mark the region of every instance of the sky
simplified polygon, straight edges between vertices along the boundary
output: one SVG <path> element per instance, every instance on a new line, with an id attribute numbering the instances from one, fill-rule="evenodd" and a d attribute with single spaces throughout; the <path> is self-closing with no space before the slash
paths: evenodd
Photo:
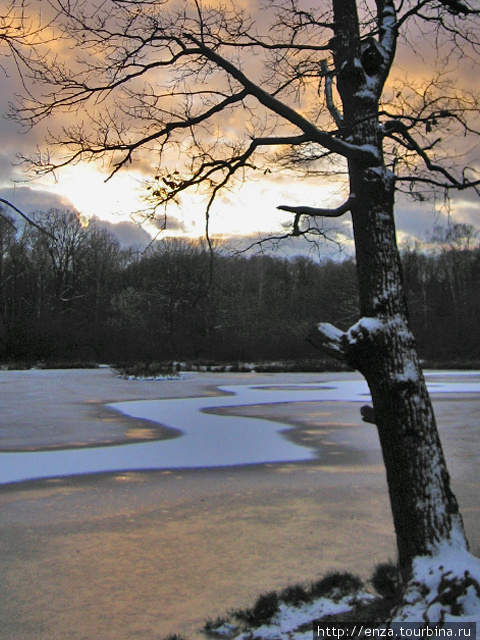
<path id="1" fill-rule="evenodd" d="M 143 163 L 130 165 L 108 181 L 106 170 L 92 164 L 80 164 L 63 169 L 53 176 L 31 181 L 18 164 L 17 153 L 28 155 L 45 146 L 46 124 L 25 132 L 14 122 L 2 117 L 0 121 L 0 195 L 27 213 L 52 207 L 69 208 L 89 217 L 94 216 L 104 221 L 109 228 L 118 231 L 124 243 L 141 243 L 157 234 L 162 221 L 145 223 L 140 227 L 140 212 L 146 208 L 142 200 L 143 181 L 148 176 L 148 167 Z M 280 204 L 320 206 L 341 204 L 345 196 L 341 191 L 341 186 L 328 179 L 270 175 L 261 175 L 220 195 L 213 209 L 210 222 L 210 234 L 232 239 L 244 245 L 270 233 L 279 234 L 290 217 L 275 208 Z M 442 202 L 434 206 L 430 203 L 422 204 L 397 197 L 397 231 L 400 240 L 410 237 L 425 238 L 437 224 L 447 224 L 448 218 Z M 204 234 L 206 198 L 196 194 L 183 196 L 181 206 L 173 206 L 168 213 L 167 235 L 200 236 Z M 477 226 L 478 196 L 474 193 L 466 192 L 452 202 L 450 213 L 453 222 L 466 222 Z M 21 90 L 20 78 L 7 59 L 3 57 L 2 88 L 0 99 L 0 113 L 6 113 L 9 103 Z M 410 74 L 419 72 L 432 50 L 426 46 L 422 52 L 408 45 L 399 60 Z M 351 237 L 351 224 L 348 216 L 335 223 L 341 238 L 347 240 Z M 67 64 L 74 51 L 63 50 L 62 54 Z M 292 251 L 301 252 L 309 250 L 295 242 Z M 464 73 L 471 73 L 471 65 Z"/>

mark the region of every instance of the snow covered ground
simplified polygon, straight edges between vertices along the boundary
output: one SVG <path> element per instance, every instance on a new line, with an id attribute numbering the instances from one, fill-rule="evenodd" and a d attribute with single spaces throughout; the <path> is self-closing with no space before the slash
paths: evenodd
<path id="1" fill-rule="evenodd" d="M 282 403 L 335 401 L 368 402 L 369 395 L 366 383 L 358 379 L 341 379 L 320 383 L 277 383 L 274 376 L 269 384 L 222 385 L 217 388 L 223 395 L 207 397 L 139 400 L 109 404 L 111 408 L 127 416 L 158 423 L 176 430 L 180 437 L 165 440 L 115 446 L 69 449 L 50 451 L 0 452 L 0 484 L 45 478 L 118 471 L 165 469 L 220 467 L 266 463 L 293 462 L 308 460 L 318 455 L 315 450 L 294 443 L 284 437 L 286 426 L 274 421 L 205 413 L 213 409 Z M 479 373 L 474 372 L 436 372 L 429 376 L 429 388 L 432 393 L 480 393 Z"/>

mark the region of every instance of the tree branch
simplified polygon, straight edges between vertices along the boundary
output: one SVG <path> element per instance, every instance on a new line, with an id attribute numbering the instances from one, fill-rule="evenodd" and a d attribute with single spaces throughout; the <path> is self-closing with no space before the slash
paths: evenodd
<path id="1" fill-rule="evenodd" d="M 332 218 L 339 217 L 350 210 L 355 200 L 355 196 L 352 194 L 345 203 L 336 208 L 319 208 L 304 206 L 295 206 L 283 205 L 277 206 L 277 209 L 296 214 L 298 216 L 306 215 L 316 217 L 327 217 Z"/>
<path id="2" fill-rule="evenodd" d="M 36 228 L 43 233 L 54 239 L 54 236 L 40 225 L 38 224 L 31 218 L 14 205 L 8 201 L 0 197 L 0 202 L 10 208 L 17 213 L 29 224 Z"/>
<path id="3" fill-rule="evenodd" d="M 229 96 L 209 109 L 195 116 L 187 117 L 183 120 L 168 122 L 163 128 L 133 142 L 121 142 L 110 144 L 101 142 L 98 146 L 87 144 L 87 140 L 80 137 L 75 141 L 80 148 L 63 162 L 54 164 L 50 163 L 44 165 L 43 173 L 49 173 L 79 160 L 84 156 L 94 157 L 117 151 L 126 153 L 122 159 L 115 163 L 111 172 L 106 181 L 110 180 L 121 168 L 131 161 L 133 152 L 151 142 L 164 138 L 168 138 L 171 133 L 177 130 L 183 130 L 191 128 L 206 121 L 229 106 L 242 101 L 247 95 L 247 91 L 243 90 L 238 93 Z M 56 140 L 56 144 L 62 144 L 62 140 Z M 64 144 L 70 144 L 70 140 Z"/>
<path id="4" fill-rule="evenodd" d="M 476 190 L 480 194 L 478 188 L 480 185 L 480 179 L 462 182 L 458 182 L 454 184 L 449 184 L 425 176 L 405 175 L 406 176 L 399 175 L 395 177 L 395 181 L 402 183 L 421 183 L 433 187 L 437 187 L 446 191 L 455 190 L 461 191 L 472 188 Z"/>
<path id="5" fill-rule="evenodd" d="M 379 30 L 379 45 L 384 61 L 384 67 L 387 74 L 395 56 L 398 29 L 395 5 L 393 0 L 376 0 L 377 12 L 377 22 Z"/>
<path id="6" fill-rule="evenodd" d="M 358 146 L 335 137 L 332 133 L 320 130 L 308 120 L 295 110 L 268 93 L 252 81 L 235 65 L 202 43 L 195 36 L 189 35 L 187 37 L 198 46 L 203 56 L 210 60 L 225 71 L 245 88 L 245 90 L 267 108 L 297 127 L 307 136 L 311 142 L 315 142 L 326 148 L 351 160 L 355 160 L 370 165 L 377 166 L 380 161 L 376 153 L 369 147 Z"/>
<path id="7" fill-rule="evenodd" d="M 442 5 L 447 8 L 447 10 L 455 15 L 462 14 L 466 15 L 478 13 L 478 10 L 472 10 L 465 4 L 459 0 L 440 0 Z"/>
<path id="8" fill-rule="evenodd" d="M 326 352 L 338 359 L 342 361 L 346 361 L 346 347 L 348 343 L 347 334 L 330 323 L 320 323 L 312 328 L 307 337 L 307 341 L 313 346 Z"/>
<path id="9" fill-rule="evenodd" d="M 384 129 L 385 135 L 399 142 L 399 140 L 391 134 L 398 133 L 403 137 L 411 150 L 416 152 L 423 160 L 426 166 L 430 171 L 440 173 L 457 189 L 464 189 L 472 185 L 467 185 L 461 182 L 444 167 L 435 163 L 431 160 L 426 152 L 417 142 L 409 132 L 405 124 L 397 120 L 384 124 Z"/>
<path id="10" fill-rule="evenodd" d="M 337 108 L 334 102 L 333 96 L 332 85 L 332 77 L 329 71 L 328 66 L 328 62 L 324 58 L 321 62 L 321 71 L 324 76 L 325 80 L 325 92 L 326 104 L 328 109 L 338 128 L 342 127 L 343 121 L 343 117 Z"/>

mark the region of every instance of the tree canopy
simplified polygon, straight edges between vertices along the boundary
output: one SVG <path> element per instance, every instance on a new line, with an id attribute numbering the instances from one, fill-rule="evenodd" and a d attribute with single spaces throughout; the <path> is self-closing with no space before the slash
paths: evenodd
<path id="1" fill-rule="evenodd" d="M 40 48 L 29 55 L 28 72 L 36 84 L 12 112 L 24 126 L 32 126 L 47 118 L 51 132 L 49 149 L 29 158 L 38 173 L 53 172 L 68 163 L 93 160 L 104 163 L 109 176 L 136 164 L 145 171 L 150 213 L 163 212 L 162 206 L 177 201 L 186 190 L 208 194 L 207 216 L 214 197 L 222 190 L 261 172 L 267 180 L 293 170 L 322 178 L 347 174 L 347 163 L 357 161 L 375 167 L 384 162 L 372 145 L 353 139 L 350 109 L 354 108 L 355 96 L 378 103 L 377 132 L 387 166 L 395 177 L 395 187 L 422 201 L 432 193 L 444 195 L 480 185 L 475 147 L 478 130 L 478 98 L 471 85 L 480 35 L 474 3 L 429 1 L 320 3 L 318 8 L 297 0 L 266 3 L 265 7 L 251 6 L 251 12 L 231 5 L 190 1 L 162 2 L 111 0 L 103 2 L 80 0 L 66 3 L 49 0 L 57 41 L 55 56 Z M 339 216 L 348 211 L 354 196 L 344 177 L 345 201 L 339 205 L 309 203 L 277 205 L 293 214 L 291 234 L 322 234 L 323 224 L 318 217 Z M 341 68 L 354 80 L 347 90 Z M 414 74 L 402 73 L 401 68 L 413 64 Z M 388 78 L 396 54 L 400 64 Z"/>

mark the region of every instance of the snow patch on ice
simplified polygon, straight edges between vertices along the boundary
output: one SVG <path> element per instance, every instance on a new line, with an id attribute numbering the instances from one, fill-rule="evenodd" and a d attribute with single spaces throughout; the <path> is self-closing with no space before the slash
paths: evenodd
<path id="1" fill-rule="evenodd" d="M 296 462 L 310 460 L 317 456 L 316 451 L 289 441 L 283 435 L 288 429 L 285 424 L 272 421 L 226 415 L 206 414 L 209 409 L 276 403 L 337 401 L 368 402 L 371 397 L 365 380 L 334 380 L 327 383 L 220 386 L 219 390 L 225 392 L 226 396 L 121 402 L 109 406 L 129 416 L 155 422 L 177 430 L 181 438 L 115 446 L 34 452 L 0 452 L 0 484 L 36 479 L 94 473 L 167 469 L 216 467 L 286 462 Z M 434 393 L 459 393 L 480 392 L 480 381 L 443 382 L 439 381 L 428 387 Z"/>

